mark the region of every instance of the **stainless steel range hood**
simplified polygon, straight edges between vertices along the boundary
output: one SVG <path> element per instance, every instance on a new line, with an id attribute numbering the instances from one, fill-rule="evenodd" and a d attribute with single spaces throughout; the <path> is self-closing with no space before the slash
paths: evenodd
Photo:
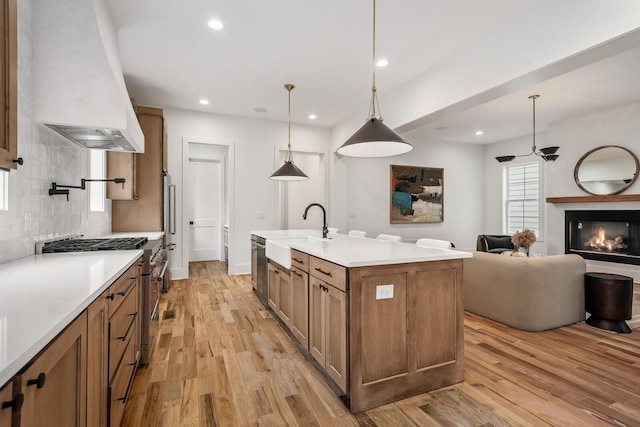
<path id="1" fill-rule="evenodd" d="M 135 115 L 125 84 L 119 58 L 116 32 L 103 0 L 34 0 L 32 25 L 33 53 L 33 119 L 49 127 L 73 142 L 86 148 L 125 151 L 144 152 L 144 136 Z"/>

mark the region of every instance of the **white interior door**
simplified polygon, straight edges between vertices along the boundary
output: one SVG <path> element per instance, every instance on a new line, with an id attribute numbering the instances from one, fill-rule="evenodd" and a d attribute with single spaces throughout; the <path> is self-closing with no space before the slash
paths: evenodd
<path id="1" fill-rule="evenodd" d="M 222 223 L 222 183 L 221 164 L 218 160 L 189 159 L 189 179 L 190 207 L 189 212 L 190 244 L 189 261 L 221 260 L 220 235 Z"/>

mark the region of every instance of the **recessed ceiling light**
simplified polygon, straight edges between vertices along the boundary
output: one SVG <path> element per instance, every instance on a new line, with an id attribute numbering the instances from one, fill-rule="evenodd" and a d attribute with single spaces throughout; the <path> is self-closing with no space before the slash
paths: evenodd
<path id="1" fill-rule="evenodd" d="M 314 114 L 310 114 L 308 117 L 309 119 L 314 120 L 318 117 Z"/>
<path id="2" fill-rule="evenodd" d="M 209 105 L 209 100 L 203 98 L 203 99 L 198 100 L 200 101 L 198 102 L 203 105 Z"/>
<path id="3" fill-rule="evenodd" d="M 376 66 L 381 67 L 386 67 L 388 64 L 388 60 L 382 58 L 378 60 L 377 59 Z"/>
<path id="4" fill-rule="evenodd" d="M 219 30 L 223 29 L 224 26 L 222 22 L 216 19 L 212 19 L 208 21 L 208 26 L 213 29 L 215 30 Z"/>
<path id="5" fill-rule="evenodd" d="M 264 113 L 268 111 L 267 108 L 261 107 L 256 107 L 255 106 L 254 111 L 260 113 Z"/>
<path id="6" fill-rule="evenodd" d="M 475 132 L 476 133 L 474 134 L 478 136 L 483 135 L 484 132 L 481 130 L 479 130 Z"/>

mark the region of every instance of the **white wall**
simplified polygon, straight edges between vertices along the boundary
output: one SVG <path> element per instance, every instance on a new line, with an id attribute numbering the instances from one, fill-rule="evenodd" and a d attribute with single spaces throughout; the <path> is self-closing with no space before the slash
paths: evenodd
<path id="1" fill-rule="evenodd" d="M 355 229 L 366 231 L 371 238 L 380 233 L 400 235 L 405 239 L 415 239 L 427 237 L 452 241 L 457 247 L 464 248 L 475 247 L 476 236 L 482 232 L 484 196 L 483 182 L 484 168 L 482 163 L 484 148 L 477 145 L 430 141 L 416 141 L 409 134 L 402 136 L 414 145 L 414 150 L 406 154 L 389 158 L 379 158 L 365 159 L 334 156 L 331 191 L 335 198 L 332 205 L 330 226 L 337 227 L 344 231 Z M 444 223 L 413 224 L 390 224 L 390 168 L 391 164 L 444 168 Z"/>
<path id="2" fill-rule="evenodd" d="M 49 238 L 73 234 L 84 234 L 88 236 L 98 236 L 111 231 L 111 203 L 107 200 L 105 213 L 88 212 L 88 191 L 70 189 L 69 203 L 64 196 L 48 196 L 48 190 L 53 182 L 69 185 L 80 185 L 80 179 L 88 176 L 88 151 L 78 147 L 32 119 L 32 92 L 31 67 L 32 61 L 31 38 L 32 0 L 19 0 L 18 8 L 18 155 L 24 159 L 24 165 L 9 173 L 10 197 L 9 211 L 0 213 L 0 263 L 31 255 L 35 252 L 35 242 Z"/>
<path id="3" fill-rule="evenodd" d="M 628 148 L 638 156 L 640 152 L 640 145 L 638 138 L 640 134 L 640 102 L 629 105 L 551 124 L 545 133 L 536 136 L 537 147 L 559 145 L 559 160 L 544 164 L 544 186 L 543 197 L 588 196 L 574 182 L 574 168 L 579 159 L 588 151 L 601 145 L 618 145 Z M 564 210 L 640 210 L 640 202 L 592 202 L 590 203 L 578 203 L 544 204 L 545 216 L 545 242 L 536 242 L 532 248 L 532 253 L 555 254 L 564 254 Z M 490 145 L 486 147 L 485 160 L 485 170 L 486 188 L 491 189 L 500 188 L 502 178 L 502 166 L 493 157 L 500 155 L 526 153 L 531 145 L 531 136 Z M 490 192 L 486 195 L 485 216 L 485 228 L 488 233 L 501 232 L 502 206 L 501 195 L 497 192 Z M 587 260 L 588 269 L 622 274 L 634 277 L 635 281 L 640 281 L 640 267 L 622 264 L 598 262 Z M 624 194 L 640 194 L 640 181 L 636 181 Z"/>
<path id="4" fill-rule="evenodd" d="M 192 137 L 200 141 L 204 140 L 214 142 L 232 143 L 234 154 L 229 170 L 234 170 L 233 185 L 230 191 L 234 192 L 234 206 L 230 207 L 231 217 L 229 221 L 229 274 L 241 274 L 250 272 L 250 231 L 279 228 L 279 218 L 276 219 L 278 183 L 268 178 L 280 165 L 276 163 L 276 150 L 287 148 L 287 124 L 283 122 L 250 119 L 169 108 L 164 108 L 164 113 L 168 128 L 168 148 L 169 172 L 176 187 L 177 207 L 177 233 L 171 240 L 177 245 L 172 257 L 174 278 L 185 278 L 189 267 L 179 260 L 184 260 L 185 242 L 181 225 L 186 219 L 180 202 L 183 198 L 182 184 L 183 180 L 183 141 Z M 294 150 L 303 149 L 327 151 L 330 139 L 330 130 L 323 128 L 291 124 L 291 142 Z"/>

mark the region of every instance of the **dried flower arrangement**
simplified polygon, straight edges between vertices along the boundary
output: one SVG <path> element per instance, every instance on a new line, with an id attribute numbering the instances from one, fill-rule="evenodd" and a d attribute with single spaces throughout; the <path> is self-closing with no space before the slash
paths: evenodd
<path id="1" fill-rule="evenodd" d="M 536 237 L 534 231 L 527 229 L 522 230 L 524 231 L 519 231 L 512 235 L 512 242 L 516 248 L 522 247 L 526 248 L 528 252 L 530 246 L 536 241 Z"/>

